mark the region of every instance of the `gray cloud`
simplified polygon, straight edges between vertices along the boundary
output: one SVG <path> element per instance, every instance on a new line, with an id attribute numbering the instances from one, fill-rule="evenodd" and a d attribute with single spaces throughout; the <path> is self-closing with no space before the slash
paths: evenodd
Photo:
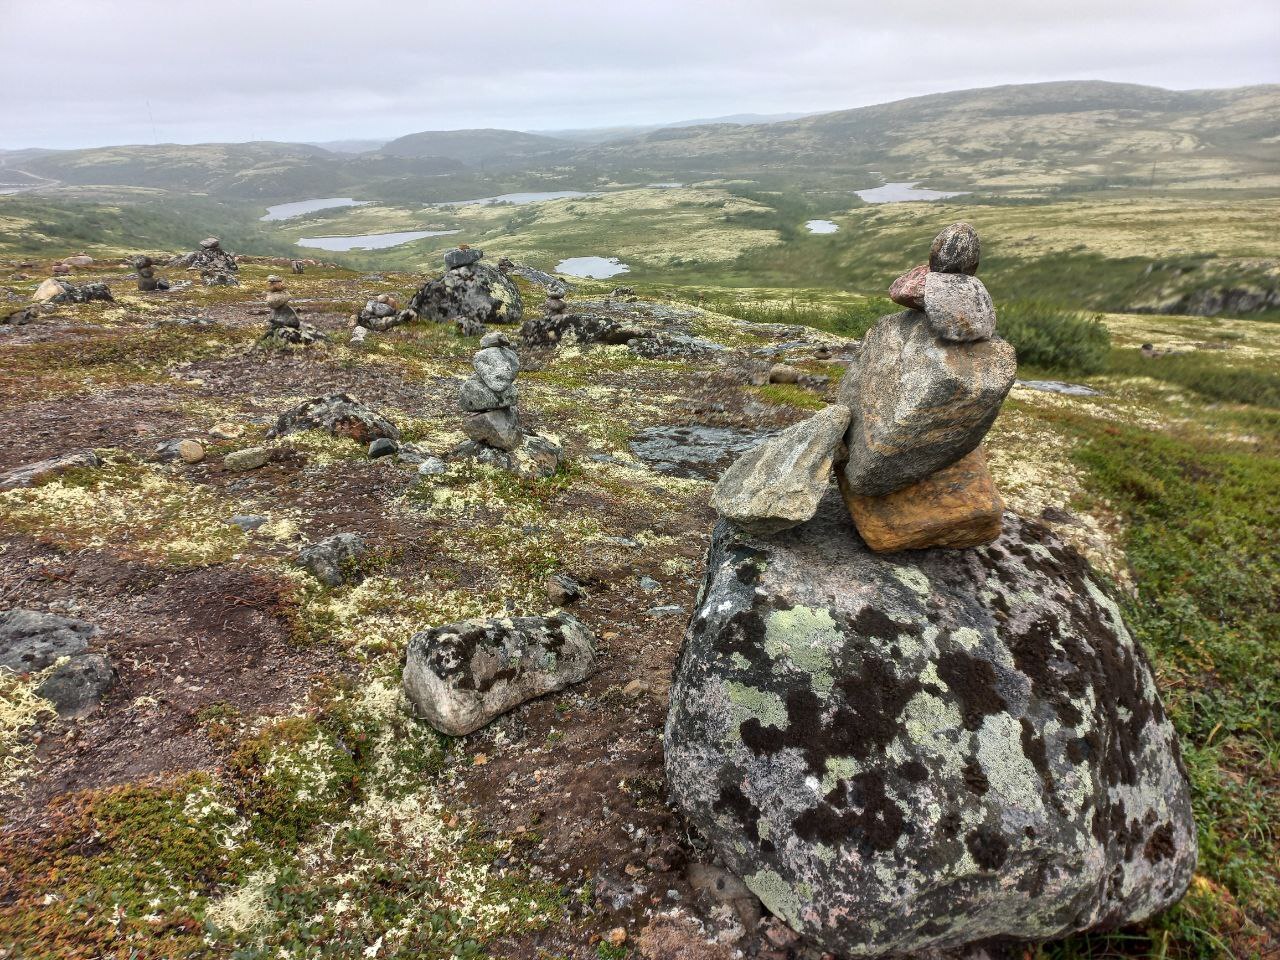
<path id="1" fill-rule="evenodd" d="M 830 110 L 960 88 L 1055 79 L 1108 79 L 1187 89 L 1280 81 L 1280 16 L 1273 0 L 1126 0 L 1078 0 L 1070 5 L 1003 0 L 983 4 L 736 0 L 530 3 L 507 0 L 473 3 L 400 0 L 227 0 L 195 4 L 150 0 L 0 0 L 0 26 L 11 40 L 0 63 L 0 147 L 265 139 L 314 140 L 392 136 L 417 130 L 493 126 L 528 129 L 621 125 L 737 113 Z"/>

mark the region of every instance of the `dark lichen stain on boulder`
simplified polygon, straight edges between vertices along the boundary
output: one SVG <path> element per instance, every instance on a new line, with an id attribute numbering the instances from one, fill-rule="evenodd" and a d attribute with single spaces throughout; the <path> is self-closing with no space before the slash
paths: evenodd
<path id="1" fill-rule="evenodd" d="M 997 690 L 995 670 L 989 661 L 953 649 L 943 654 L 938 663 L 938 674 L 960 702 L 965 729 L 976 730 L 981 726 L 985 716 L 1005 711 L 1007 703 Z"/>
<path id="2" fill-rule="evenodd" d="M 1009 843 L 1000 833 L 983 826 L 966 834 L 965 843 L 975 862 L 984 870 L 997 870 L 1004 864 L 1008 854 Z"/>
<path id="3" fill-rule="evenodd" d="M 761 838 L 759 831 L 760 809 L 746 796 L 737 784 L 727 784 L 721 787 L 719 797 L 713 806 L 714 812 L 733 815 L 742 826 L 745 834 L 760 845 L 761 851 L 770 852 L 775 848 L 773 842 L 767 838 Z"/>
<path id="4" fill-rule="evenodd" d="M 793 821 L 793 828 L 799 838 L 835 847 L 854 843 L 865 853 L 892 850 L 906 829 L 903 810 L 887 796 L 883 777 L 873 772 L 867 772 L 837 784 L 816 807 L 804 812 Z"/>

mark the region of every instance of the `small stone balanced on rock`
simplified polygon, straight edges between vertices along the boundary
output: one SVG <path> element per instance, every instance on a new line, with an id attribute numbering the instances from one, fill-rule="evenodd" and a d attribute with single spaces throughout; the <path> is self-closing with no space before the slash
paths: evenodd
<path id="1" fill-rule="evenodd" d="M 271 339 L 281 343 L 306 345 L 327 338 L 312 325 L 303 322 L 290 304 L 291 298 L 280 276 L 272 274 L 267 277 L 268 291 L 266 302 L 271 311 L 267 330 L 262 339 Z"/>
<path id="2" fill-rule="evenodd" d="M 516 407 L 518 392 L 515 380 L 520 367 L 519 357 L 508 338 L 501 331 L 484 335 L 472 362 L 476 373 L 463 383 L 459 392 L 459 405 L 468 415 L 462 427 L 470 439 L 452 451 L 451 457 L 467 457 L 518 473 L 549 477 L 559 468 L 561 448 L 548 439 L 527 433 L 521 428 Z"/>
<path id="3" fill-rule="evenodd" d="M 835 404 L 749 453 L 723 476 L 713 500 L 723 515 L 712 535 L 705 576 L 675 671 L 664 738 L 666 770 L 675 805 L 770 911 L 821 949 L 849 958 L 931 954 L 995 940 L 1039 941 L 1137 922 L 1177 902 L 1194 875 L 1197 853 L 1187 777 L 1147 659 L 1123 621 L 1119 606 L 1084 558 L 1040 525 L 1000 511 L 978 447 L 1013 377 L 1013 349 L 993 336 L 994 310 L 977 280 L 978 237 L 966 223 L 941 233 L 929 264 L 894 283 L 894 298 L 914 306 L 873 326 Z M 847 450 L 838 492 L 828 482 L 842 439 Z M 904 543 L 932 548 L 881 554 Z"/>
<path id="4" fill-rule="evenodd" d="M 150 256 L 140 255 L 134 259 L 133 265 L 137 273 L 137 290 L 144 292 L 169 289 L 168 281 L 155 277 L 154 262 Z"/>

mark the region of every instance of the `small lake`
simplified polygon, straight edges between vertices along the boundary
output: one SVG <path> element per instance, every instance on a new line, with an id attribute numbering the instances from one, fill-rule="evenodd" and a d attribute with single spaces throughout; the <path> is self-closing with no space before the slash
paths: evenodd
<path id="1" fill-rule="evenodd" d="M 320 210 L 368 205 L 373 201 L 358 201 L 352 198 L 345 198 L 322 198 L 286 203 L 268 207 L 266 215 L 261 217 L 260 221 L 275 221 L 288 219 Z"/>
<path id="2" fill-rule="evenodd" d="M 832 221 L 823 219 L 814 219 L 806 222 L 805 226 L 811 234 L 832 234 L 838 232 L 839 226 Z"/>
<path id="3" fill-rule="evenodd" d="M 860 198 L 869 203 L 885 203 L 940 200 L 968 194 L 968 191 L 955 191 L 951 192 L 917 188 L 916 185 L 919 181 L 895 182 L 886 183 L 879 187 L 865 190 L 855 191 Z"/>
<path id="4" fill-rule="evenodd" d="M 434 231 L 413 231 L 351 236 L 305 237 L 296 240 L 296 246 L 315 248 L 336 252 L 343 252 L 355 250 L 372 250 L 389 248 L 423 238 L 456 234 L 461 230 L 438 230 Z"/>
<path id="5" fill-rule="evenodd" d="M 630 267 L 620 262 L 616 257 L 608 258 L 597 256 L 585 256 L 564 259 L 557 264 L 555 272 L 564 275 L 582 278 L 603 279 L 629 272 Z"/>
<path id="6" fill-rule="evenodd" d="M 593 197 L 600 194 L 578 191 L 553 191 L 549 192 L 518 192 L 495 196 L 465 200 L 433 203 L 426 206 L 435 207 L 452 207 L 470 205 L 488 205 L 505 204 L 518 205 L 562 199 Z"/>
<path id="7" fill-rule="evenodd" d="M 653 188 L 669 189 L 682 188 L 685 184 L 675 182 L 660 182 L 656 183 L 648 183 L 646 187 Z"/>

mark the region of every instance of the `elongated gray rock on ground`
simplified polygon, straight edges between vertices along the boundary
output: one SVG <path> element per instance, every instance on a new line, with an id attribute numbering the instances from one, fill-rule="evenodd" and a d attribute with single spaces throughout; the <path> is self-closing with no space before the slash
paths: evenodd
<path id="1" fill-rule="evenodd" d="M 875 555 L 862 546 L 834 490 L 810 522 L 765 540 L 722 520 L 714 531 L 704 584 L 676 668 L 665 735 L 666 770 L 675 804 L 729 866 L 776 916 L 819 946 L 843 957 L 874 957 L 954 948 L 994 938 L 1041 940 L 1141 920 L 1179 900 L 1194 873 L 1197 847 L 1185 772 L 1147 661 L 1087 563 L 1044 528 L 1006 513 L 1003 535 L 986 548 Z"/>
<path id="2" fill-rule="evenodd" d="M 380 437 L 398 440 L 400 435 L 397 427 L 382 415 L 345 393 L 336 393 L 310 399 L 282 414 L 269 432 L 269 436 L 281 436 L 304 430 L 323 430 L 335 436 L 345 436 L 365 445 Z"/>
<path id="3" fill-rule="evenodd" d="M 44 669 L 63 657 L 74 657 L 84 653 L 88 648 L 88 643 L 101 632 L 99 627 L 85 621 L 22 608 L 0 611 L 0 666 L 16 673 L 33 673 Z"/>
<path id="4" fill-rule="evenodd" d="M 840 404 L 832 404 L 802 422 L 775 434 L 741 457 L 725 472 L 717 484 L 712 497 L 712 506 L 719 514 L 760 535 L 767 535 L 801 523 L 813 516 L 819 502 L 829 486 L 835 451 L 850 421 L 850 409 Z"/>
<path id="5" fill-rule="evenodd" d="M 406 655 L 403 678 L 404 690 L 416 713 L 445 735 L 461 736 L 480 728 L 501 714 L 529 700 L 582 681 L 592 673 L 595 663 L 594 635 L 580 620 L 565 612 L 546 617 L 499 618 L 459 622 L 419 632 L 411 638 Z"/>
<path id="6" fill-rule="evenodd" d="M 846 438 L 849 453 L 844 475 L 852 492 L 864 496 L 885 494 L 909 485 L 958 460 L 977 447 L 995 419 L 1016 375 L 1014 347 L 998 338 L 970 343 L 943 343 L 931 333 L 924 313 L 909 310 L 881 318 L 864 337 L 859 364 L 858 401 Z"/>
<path id="7" fill-rule="evenodd" d="M 87 450 L 66 454 L 34 463 L 23 465 L 0 474 L 0 491 L 36 485 L 55 478 L 71 470 L 102 467 L 103 462 L 94 451 Z"/>

